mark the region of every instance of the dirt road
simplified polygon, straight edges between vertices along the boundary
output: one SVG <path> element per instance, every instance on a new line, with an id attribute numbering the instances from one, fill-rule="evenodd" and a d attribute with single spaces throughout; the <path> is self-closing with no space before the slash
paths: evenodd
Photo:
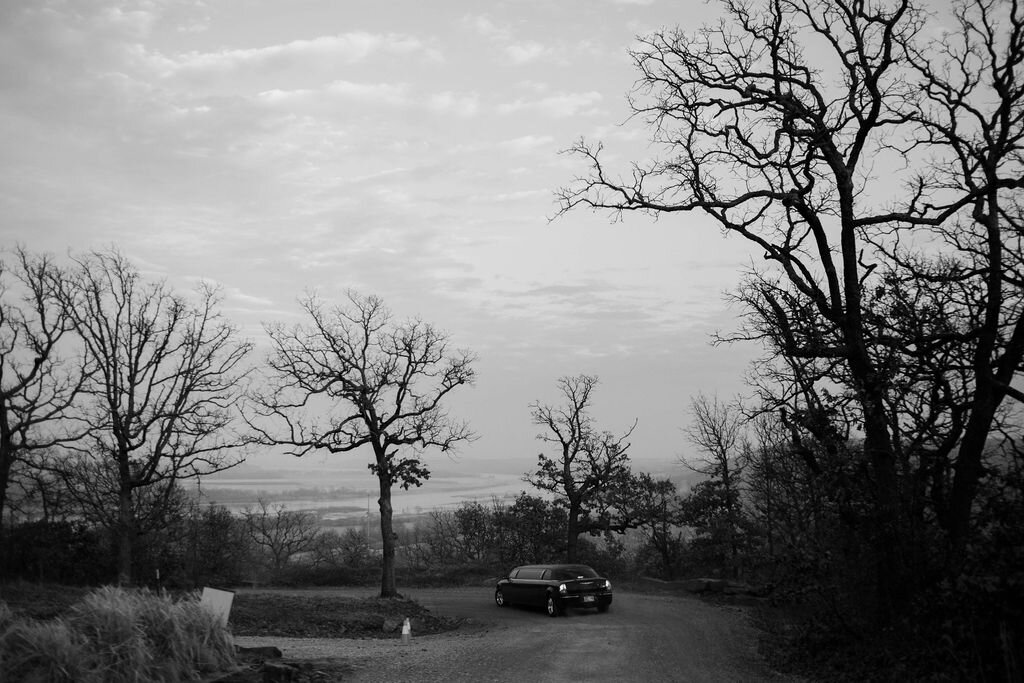
<path id="1" fill-rule="evenodd" d="M 786 680 L 770 674 L 757 652 L 757 633 L 741 608 L 711 605 L 696 599 L 676 596 L 618 593 L 608 614 L 589 610 L 569 610 L 565 617 L 549 618 L 542 612 L 494 605 L 490 587 L 411 590 L 404 593 L 437 614 L 466 618 L 467 624 L 456 633 L 412 638 L 408 645 L 398 640 L 324 640 L 268 638 L 238 638 L 239 645 L 277 645 L 289 659 L 345 659 L 350 665 L 345 681 L 559 681 L 741 681 Z M 343 594 L 335 589 L 324 593 Z"/>

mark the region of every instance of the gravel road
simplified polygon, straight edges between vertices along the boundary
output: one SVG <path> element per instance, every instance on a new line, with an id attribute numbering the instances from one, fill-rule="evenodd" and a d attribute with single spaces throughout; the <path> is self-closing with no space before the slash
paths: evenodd
<path id="1" fill-rule="evenodd" d="M 769 672 L 757 651 L 757 634 L 743 608 L 707 604 L 695 598 L 617 592 L 611 610 L 603 615 L 591 610 L 569 610 L 565 617 L 550 619 L 543 612 L 512 607 L 497 608 L 490 587 L 412 590 L 404 593 L 435 613 L 468 620 L 456 633 L 414 637 L 408 645 L 400 640 L 307 639 L 237 637 L 236 643 L 243 646 L 275 645 L 291 660 L 346 660 L 348 673 L 343 680 L 359 682 L 436 681 L 558 681 L 779 681 L 792 680 Z M 348 595 L 347 589 L 328 589 L 323 594 Z M 350 594 L 365 596 L 365 591 Z"/>

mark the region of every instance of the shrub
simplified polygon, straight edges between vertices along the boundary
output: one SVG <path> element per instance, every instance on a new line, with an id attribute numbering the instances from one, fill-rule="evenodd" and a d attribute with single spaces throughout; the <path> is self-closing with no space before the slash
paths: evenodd
<path id="1" fill-rule="evenodd" d="M 48 621 L 26 620 L 10 620 L 0 633 L 0 668 L 6 681 L 34 681 L 61 682 L 100 681 L 104 678 L 96 674 L 96 661 L 83 635 L 73 630 L 64 619 L 55 619 Z"/>
<path id="2" fill-rule="evenodd" d="M 602 537 L 580 537 L 577 550 L 579 563 L 586 564 L 593 567 L 600 575 L 622 579 L 631 577 L 634 573 L 632 558 L 627 554 L 622 540 L 615 535 L 610 533 Z"/>
<path id="3" fill-rule="evenodd" d="M 202 607 L 196 593 L 191 600 L 180 601 L 174 605 L 177 629 L 180 639 L 177 651 L 180 661 L 200 672 L 209 672 L 223 670 L 234 665 L 235 659 L 235 648 L 230 634 L 220 625 L 219 621 Z"/>
<path id="4" fill-rule="evenodd" d="M 5 633 L 14 620 L 13 612 L 5 602 L 0 602 L 0 634 Z"/>
<path id="5" fill-rule="evenodd" d="M 149 672 L 152 654 L 144 637 L 138 614 L 139 600 L 129 592 L 111 587 L 96 590 L 85 597 L 82 602 L 72 608 L 69 618 L 75 629 L 87 639 L 91 650 L 101 663 L 109 680 L 131 680 L 133 673 Z"/>
<path id="6" fill-rule="evenodd" d="M 0 576 L 6 580 L 19 579 L 41 582 L 47 581 L 68 585 L 95 585 L 112 579 L 116 574 L 113 561 L 114 555 L 109 552 L 109 541 L 100 530 L 80 521 L 36 521 L 19 524 L 1 531 L 6 535 L 0 555 Z"/>
<path id="7" fill-rule="evenodd" d="M 7 606 L 0 603 L 0 669 L 10 681 L 74 681 L 84 683 L 116 683 L 122 681 L 177 681 L 198 679 L 199 674 L 224 670 L 234 665 L 234 649 L 230 636 L 214 617 L 202 608 L 196 595 L 177 601 L 166 595 L 108 587 L 94 591 L 70 609 L 66 616 L 43 621 L 13 617 Z"/>
<path id="8" fill-rule="evenodd" d="M 395 569 L 399 584 L 413 588 L 434 587 L 454 587 L 471 585 L 476 586 L 492 583 L 495 577 L 508 570 L 492 563 L 476 562 L 453 562 L 455 561 L 426 567 L 400 566 Z"/>
<path id="9" fill-rule="evenodd" d="M 153 657 L 150 667 L 150 676 L 152 680 L 176 681 L 191 678 L 195 672 L 210 672 L 220 670 L 233 663 L 233 644 L 227 633 L 212 616 L 201 607 L 197 594 L 185 600 L 175 601 L 165 594 L 157 595 L 143 593 L 135 595 L 137 602 L 137 619 L 145 641 Z"/>

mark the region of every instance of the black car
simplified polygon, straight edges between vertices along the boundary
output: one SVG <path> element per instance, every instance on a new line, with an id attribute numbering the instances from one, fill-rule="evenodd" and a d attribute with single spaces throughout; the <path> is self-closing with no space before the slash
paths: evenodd
<path id="1" fill-rule="evenodd" d="M 606 612 L 612 601 L 611 581 L 598 575 L 590 566 L 574 564 L 548 564 L 544 565 L 528 565 L 517 567 L 496 583 L 495 602 L 500 608 L 510 604 L 533 606 L 543 606 L 549 616 L 554 617 L 563 613 L 566 607 L 594 607 L 600 612 Z"/>

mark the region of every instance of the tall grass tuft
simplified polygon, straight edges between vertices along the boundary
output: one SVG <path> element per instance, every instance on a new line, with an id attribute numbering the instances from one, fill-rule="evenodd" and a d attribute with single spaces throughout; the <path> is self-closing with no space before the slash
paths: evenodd
<path id="1" fill-rule="evenodd" d="M 13 612 L 5 602 L 0 601 L 0 634 L 4 633 L 10 625 L 15 619 Z"/>
<path id="2" fill-rule="evenodd" d="M 58 618 L 49 621 L 21 620 L 10 621 L 0 635 L 0 671 L 5 681 L 71 683 L 102 680 L 95 673 L 95 660 L 81 634 L 73 630 L 65 620 Z"/>
<path id="3" fill-rule="evenodd" d="M 188 653 L 190 661 L 202 672 L 210 672 L 224 670 L 235 665 L 236 659 L 236 652 L 233 640 L 229 632 L 220 624 L 219 619 L 202 607 L 198 592 L 189 600 L 184 600 L 177 603 L 178 621 L 185 636 L 183 646 Z"/>
<path id="4" fill-rule="evenodd" d="M 177 601 L 164 594 L 107 587 L 94 591 L 69 610 L 66 616 L 43 622 L 14 618 L 4 604 L 0 602 L 0 669 L 4 681 L 74 681 L 84 683 L 121 683 L 145 681 L 173 682 L 197 679 L 203 674 L 230 669 L 235 665 L 235 652 L 231 637 L 214 616 L 202 608 L 196 594 Z"/>
<path id="5" fill-rule="evenodd" d="M 221 670 L 234 665 L 234 645 L 230 635 L 211 614 L 201 607 L 198 593 L 184 600 L 175 601 L 165 594 L 155 595 L 146 593 L 138 606 L 137 615 L 145 638 L 155 656 L 150 673 L 150 679 L 156 681 L 172 681 L 187 680 L 199 673 L 207 673 Z"/>
<path id="6" fill-rule="evenodd" d="M 146 680 L 153 657 L 141 627 L 139 611 L 140 599 L 139 594 L 113 587 L 103 587 L 89 594 L 78 604 L 71 608 L 69 619 L 74 628 L 86 638 L 92 651 L 99 661 L 107 679 L 111 681 L 125 681 Z"/>

